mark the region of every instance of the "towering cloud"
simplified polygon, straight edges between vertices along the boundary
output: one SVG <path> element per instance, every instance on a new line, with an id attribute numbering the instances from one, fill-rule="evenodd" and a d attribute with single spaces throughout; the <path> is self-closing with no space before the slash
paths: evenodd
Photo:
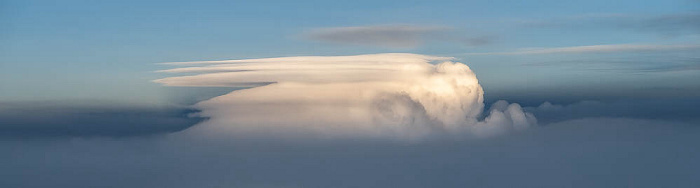
<path id="1" fill-rule="evenodd" d="M 374 54 L 351 56 L 315 56 L 169 63 L 175 65 L 198 65 L 193 67 L 169 69 L 161 72 L 182 73 L 200 73 L 195 75 L 164 78 L 154 81 L 171 86 L 250 87 L 198 103 L 194 106 L 202 111 L 199 116 L 210 118 L 192 131 L 226 135 L 237 134 L 248 135 L 252 133 L 267 134 L 297 133 L 330 136 L 354 136 L 418 138 L 437 133 L 460 134 L 472 134 L 478 136 L 490 135 L 514 129 L 524 128 L 537 124 L 533 115 L 523 112 L 519 104 L 509 104 L 504 101 L 494 104 L 488 114 L 484 114 L 483 91 L 474 73 L 465 64 L 450 62 L 454 58 L 409 54 Z"/>

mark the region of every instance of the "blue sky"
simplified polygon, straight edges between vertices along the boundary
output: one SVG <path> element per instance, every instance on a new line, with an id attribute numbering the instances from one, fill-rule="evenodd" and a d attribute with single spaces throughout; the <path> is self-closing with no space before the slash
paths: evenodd
<path id="1" fill-rule="evenodd" d="M 667 88 L 686 91 L 685 95 L 698 96 L 700 88 L 693 80 L 699 79 L 697 49 L 621 52 L 506 55 L 473 55 L 473 53 L 510 52 L 525 48 L 553 48 L 598 45 L 632 44 L 637 45 L 700 45 L 699 29 L 697 25 L 700 4 L 696 1 L 543 1 L 533 2 L 511 1 L 452 1 L 432 2 L 410 1 L 355 1 L 337 2 L 293 1 L 131 1 L 100 2 L 88 1 L 5 1 L 1 2 L 0 23 L 5 26 L 0 31 L 1 101 L 84 99 L 141 103 L 147 102 L 172 103 L 172 90 L 149 81 L 166 76 L 152 72 L 163 68 L 155 63 L 181 61 L 235 59 L 306 55 L 346 55 L 387 52 L 405 52 L 456 57 L 474 69 L 488 95 L 566 95 L 584 92 L 581 97 L 588 98 L 619 96 L 674 95 L 653 88 Z M 439 33 L 426 33 L 421 44 L 405 48 L 328 42 L 305 36 L 311 31 L 326 28 L 379 26 L 404 25 L 443 28 Z M 486 44 L 469 45 L 459 40 L 483 37 Z M 669 66 L 676 67 L 679 61 L 685 62 L 678 69 L 696 69 L 667 71 L 661 69 Z"/>

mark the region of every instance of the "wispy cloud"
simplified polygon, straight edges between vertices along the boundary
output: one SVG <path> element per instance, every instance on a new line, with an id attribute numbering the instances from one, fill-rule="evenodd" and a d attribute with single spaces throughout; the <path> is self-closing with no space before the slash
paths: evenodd
<path id="1" fill-rule="evenodd" d="M 700 45 L 690 44 L 668 45 L 646 44 L 613 44 L 611 45 L 598 45 L 578 46 L 566 47 L 544 48 L 523 48 L 515 51 L 501 52 L 469 53 L 465 55 L 526 55 L 549 54 L 559 54 L 582 53 L 601 53 L 624 52 L 636 52 L 659 51 L 672 51 L 693 50 L 700 49 Z"/>
<path id="2" fill-rule="evenodd" d="M 485 35 L 465 36 L 452 33 L 453 29 L 449 27 L 441 26 L 405 25 L 374 25 L 372 26 L 336 27 L 314 29 L 303 33 L 303 37 L 307 39 L 316 41 L 339 44 L 358 45 L 372 46 L 390 48 L 398 48 L 405 49 L 418 47 L 428 41 L 443 41 L 461 44 L 469 46 L 478 46 L 492 43 L 495 37 L 490 35 Z"/>
<path id="3" fill-rule="evenodd" d="M 675 14 L 655 15 L 612 14 L 593 14 L 581 15 L 564 18 L 537 20 L 522 20 L 518 21 L 520 25 L 528 27 L 547 27 L 570 28 L 583 28 L 588 27 L 622 29 L 629 29 L 642 32 L 651 32 L 660 34 L 666 36 L 672 36 L 692 34 L 700 34 L 700 14 L 696 13 L 679 13 Z"/>
<path id="4" fill-rule="evenodd" d="M 386 47 L 395 48 L 411 48 L 416 47 L 424 42 L 426 35 L 433 33 L 442 32 L 449 30 L 447 27 L 435 26 L 401 25 L 377 25 L 375 26 L 338 27 L 314 29 L 303 34 L 305 38 L 318 41 L 342 44 L 348 44 L 365 45 Z"/>
<path id="5" fill-rule="evenodd" d="M 643 58 L 625 57 L 621 58 L 608 58 L 586 59 L 565 60 L 542 62 L 530 63 L 522 64 L 526 66 L 560 66 L 577 70 L 610 71 L 625 73 L 659 73 L 685 71 L 700 71 L 700 57 L 688 57 L 666 56 L 646 56 Z"/>

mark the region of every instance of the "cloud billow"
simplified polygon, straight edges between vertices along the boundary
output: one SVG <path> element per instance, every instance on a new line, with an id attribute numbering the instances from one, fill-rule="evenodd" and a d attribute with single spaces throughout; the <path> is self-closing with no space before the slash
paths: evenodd
<path id="1" fill-rule="evenodd" d="M 171 86 L 182 86 L 253 87 L 248 89 L 239 90 L 198 103 L 194 107 L 201 110 L 200 116 L 210 118 L 192 131 L 210 134 L 239 134 L 246 135 L 251 132 L 265 134 L 286 134 L 296 132 L 307 134 L 354 137 L 358 136 L 411 138 L 420 138 L 433 134 L 443 132 L 460 135 L 486 136 L 536 125 L 536 118 L 531 114 L 524 112 L 520 106 L 503 101 L 492 107 L 487 116 L 483 118 L 483 91 L 474 73 L 465 64 L 450 62 L 454 58 L 407 54 L 372 54 L 352 56 L 312 56 L 176 63 L 172 64 L 201 66 L 170 69 L 162 72 L 188 73 L 196 72 L 201 74 L 160 79 L 154 81 Z"/>

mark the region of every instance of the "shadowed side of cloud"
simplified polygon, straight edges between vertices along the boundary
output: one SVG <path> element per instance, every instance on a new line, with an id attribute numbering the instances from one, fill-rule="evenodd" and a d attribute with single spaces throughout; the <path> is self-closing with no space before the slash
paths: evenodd
<path id="1" fill-rule="evenodd" d="M 196 117 L 188 117 L 188 114 L 196 112 L 197 110 L 178 107 L 128 107 L 100 106 L 86 106 L 62 104 L 12 103 L 1 103 L 0 108 L 0 138 L 56 138 L 79 137 L 124 137 L 156 135 L 184 130 L 204 119 Z"/>

